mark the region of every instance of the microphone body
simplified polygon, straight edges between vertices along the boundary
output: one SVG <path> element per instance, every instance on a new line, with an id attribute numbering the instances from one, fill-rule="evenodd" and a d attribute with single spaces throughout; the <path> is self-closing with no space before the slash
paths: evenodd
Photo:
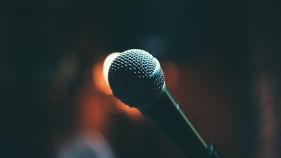
<path id="1" fill-rule="evenodd" d="M 200 136 L 182 111 L 179 105 L 175 101 L 168 91 L 166 87 L 164 87 L 162 93 L 151 105 L 139 110 L 164 132 L 177 146 L 188 158 L 219 158 L 218 154 L 213 146 L 208 146 Z"/>
<path id="2" fill-rule="evenodd" d="M 113 60 L 108 71 L 108 80 L 114 96 L 126 104 L 137 108 L 164 132 L 183 152 L 187 158 L 218 158 L 220 157 L 213 145 L 207 145 L 197 132 L 168 91 L 165 85 L 164 73 L 161 68 L 159 61 L 147 52 L 139 49 L 131 49 L 122 53 Z"/>

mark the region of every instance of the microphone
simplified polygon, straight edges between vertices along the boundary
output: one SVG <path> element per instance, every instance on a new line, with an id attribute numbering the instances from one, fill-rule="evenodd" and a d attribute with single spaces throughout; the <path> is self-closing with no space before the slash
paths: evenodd
<path id="1" fill-rule="evenodd" d="M 165 133 L 188 158 L 219 158 L 220 156 L 212 144 L 208 145 L 201 137 L 191 123 L 187 118 L 169 92 L 166 86 L 163 72 L 160 65 L 159 61 L 146 51 L 138 49 L 130 49 L 119 54 L 112 60 L 108 70 L 108 81 L 113 93 L 113 95 L 124 103 L 132 107 L 138 108 L 141 112 Z"/>

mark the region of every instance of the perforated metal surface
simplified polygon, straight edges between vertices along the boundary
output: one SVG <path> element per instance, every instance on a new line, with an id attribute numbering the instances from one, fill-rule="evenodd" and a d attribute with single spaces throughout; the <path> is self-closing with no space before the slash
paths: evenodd
<path id="1" fill-rule="evenodd" d="M 136 49 L 132 49 L 123 52 L 113 61 L 109 69 L 108 77 L 109 83 L 114 95 L 122 101 L 127 104 L 131 106 L 138 107 L 142 107 L 147 105 L 151 103 L 160 94 L 163 87 L 165 83 L 164 79 L 164 75 L 162 71 L 159 63 L 157 59 L 147 52 L 142 50 Z"/>

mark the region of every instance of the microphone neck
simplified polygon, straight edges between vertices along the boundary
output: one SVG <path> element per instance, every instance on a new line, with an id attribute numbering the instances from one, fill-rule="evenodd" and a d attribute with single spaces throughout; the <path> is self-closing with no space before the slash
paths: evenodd
<path id="1" fill-rule="evenodd" d="M 143 114 L 149 118 L 165 132 L 183 152 L 186 156 L 193 158 L 206 158 L 208 154 L 208 149 L 207 151 L 208 146 L 198 133 L 184 114 L 177 103 L 175 102 L 173 98 L 170 94 L 166 88 L 156 101 L 151 105 L 141 110 Z M 165 116 L 165 118 L 162 117 Z"/>

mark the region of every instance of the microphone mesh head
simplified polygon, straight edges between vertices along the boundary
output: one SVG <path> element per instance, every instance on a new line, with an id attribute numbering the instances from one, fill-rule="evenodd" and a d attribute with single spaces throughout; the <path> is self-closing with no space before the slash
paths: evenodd
<path id="1" fill-rule="evenodd" d="M 136 107 L 141 108 L 150 104 L 161 94 L 162 90 L 165 85 L 164 76 L 163 72 L 157 59 L 147 52 L 142 50 L 136 49 L 133 49 L 122 52 L 111 64 L 108 74 L 108 79 L 109 83 L 114 95 L 123 102 L 128 105 Z"/>

